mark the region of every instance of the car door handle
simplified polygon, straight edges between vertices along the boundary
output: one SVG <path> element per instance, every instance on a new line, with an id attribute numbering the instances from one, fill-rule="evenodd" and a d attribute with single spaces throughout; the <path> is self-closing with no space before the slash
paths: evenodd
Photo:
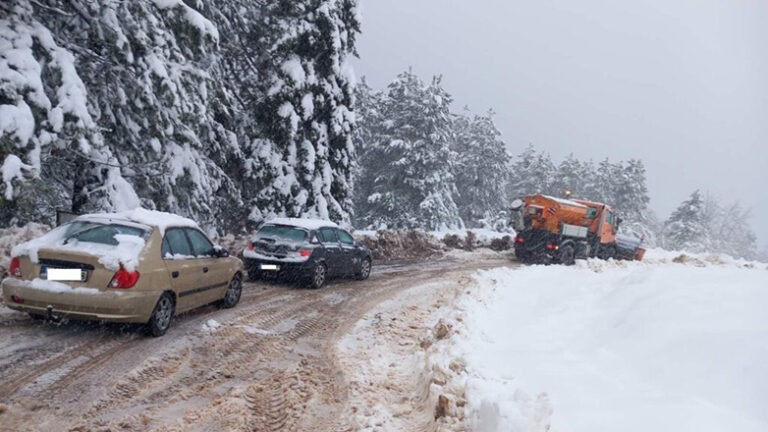
<path id="1" fill-rule="evenodd" d="M 203 272 L 206 273 L 209 271 L 208 267 L 203 267 Z"/>
<path id="2" fill-rule="evenodd" d="M 177 278 L 179 276 L 179 272 L 177 271 L 175 271 L 171 273 L 172 277 L 173 278 Z"/>

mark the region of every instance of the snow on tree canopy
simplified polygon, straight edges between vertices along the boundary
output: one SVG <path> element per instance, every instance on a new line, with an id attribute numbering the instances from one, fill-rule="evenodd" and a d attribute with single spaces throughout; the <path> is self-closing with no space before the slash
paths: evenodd
<path id="1" fill-rule="evenodd" d="M 5 224 L 38 221 L 52 224 L 56 209 L 69 209 L 76 213 L 125 210 L 138 206 L 181 214 L 199 221 L 207 230 L 226 231 L 242 225 L 247 216 L 257 222 L 273 216 L 311 216 L 348 222 L 352 207 L 352 168 L 355 158 L 351 135 L 355 123 L 352 111 L 354 76 L 348 64 L 360 26 L 354 0 L 249 2 L 222 0 L 214 2 L 167 0 L 42 1 L 12 0 L 0 3 L 0 145 L 3 149 L 6 199 L 0 203 L 0 221 Z"/>

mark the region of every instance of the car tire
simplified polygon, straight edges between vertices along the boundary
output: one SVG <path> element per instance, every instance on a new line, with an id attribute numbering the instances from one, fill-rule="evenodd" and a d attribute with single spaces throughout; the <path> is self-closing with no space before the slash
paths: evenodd
<path id="1" fill-rule="evenodd" d="M 312 270 L 312 274 L 309 281 L 309 287 L 313 289 L 318 289 L 324 286 L 326 282 L 327 276 L 327 266 L 323 263 L 316 263 Z"/>
<path id="2" fill-rule="evenodd" d="M 575 264 L 575 252 L 573 246 L 569 245 L 564 245 L 566 246 L 561 247 L 558 254 L 557 261 L 559 263 L 568 266 Z"/>
<path id="3" fill-rule="evenodd" d="M 239 302 L 242 292 L 242 279 L 240 274 L 236 274 L 230 282 L 225 294 L 224 298 L 217 302 L 217 305 L 222 308 L 232 308 L 236 306 Z"/>
<path id="4" fill-rule="evenodd" d="M 370 276 L 371 270 L 371 261 L 369 258 L 365 258 L 361 261 L 360 268 L 356 274 L 356 280 L 366 280 Z"/>
<path id="5" fill-rule="evenodd" d="M 150 336 L 155 337 L 159 337 L 165 334 L 170 326 L 175 310 L 175 302 L 173 297 L 170 293 L 166 292 L 162 294 L 158 300 L 147 325 L 147 331 Z"/>

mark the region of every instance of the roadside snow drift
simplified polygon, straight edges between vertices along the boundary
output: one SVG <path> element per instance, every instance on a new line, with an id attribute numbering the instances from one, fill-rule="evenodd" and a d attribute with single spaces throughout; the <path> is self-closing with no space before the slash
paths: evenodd
<path id="1" fill-rule="evenodd" d="M 763 264 L 753 270 L 734 265 L 698 267 L 680 264 L 656 265 L 589 261 L 573 267 L 537 266 L 514 269 L 501 268 L 477 273 L 478 289 L 462 298 L 467 334 L 456 339 L 458 353 L 467 361 L 468 378 L 466 388 L 469 427 L 476 432 L 544 431 L 579 432 L 614 431 L 632 432 L 665 431 L 768 431 L 768 310 L 768 272 Z"/>

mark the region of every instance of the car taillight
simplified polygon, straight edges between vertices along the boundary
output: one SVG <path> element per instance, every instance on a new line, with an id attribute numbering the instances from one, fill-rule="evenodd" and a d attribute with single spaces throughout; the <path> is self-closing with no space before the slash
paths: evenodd
<path id="1" fill-rule="evenodd" d="M 559 248 L 556 244 L 552 243 L 547 243 L 546 245 L 547 249 L 554 250 L 560 249 Z"/>
<path id="2" fill-rule="evenodd" d="M 112 279 L 109 284 L 109 288 L 125 289 L 133 287 L 139 279 L 140 274 L 136 271 L 129 272 L 121 266 L 119 270 L 115 273 Z"/>
<path id="3" fill-rule="evenodd" d="M 23 304 L 24 302 L 23 298 L 20 297 L 16 295 L 12 295 L 14 296 L 11 296 L 11 300 L 16 303 Z"/>
<path id="4" fill-rule="evenodd" d="M 524 242 L 524 238 L 521 236 L 516 236 L 515 241 L 517 243 L 522 243 Z"/>
<path id="5" fill-rule="evenodd" d="M 299 251 L 299 255 L 302 257 L 306 257 L 310 256 L 312 251 L 308 249 L 303 249 Z"/>
<path id="6" fill-rule="evenodd" d="M 22 275 L 20 267 L 20 261 L 18 257 L 13 257 L 10 264 L 9 270 L 9 274 L 14 277 L 20 278 Z"/>
<path id="7" fill-rule="evenodd" d="M 249 250 L 253 250 L 254 248 L 254 244 L 251 242 L 250 241 L 247 245 L 247 249 Z"/>

